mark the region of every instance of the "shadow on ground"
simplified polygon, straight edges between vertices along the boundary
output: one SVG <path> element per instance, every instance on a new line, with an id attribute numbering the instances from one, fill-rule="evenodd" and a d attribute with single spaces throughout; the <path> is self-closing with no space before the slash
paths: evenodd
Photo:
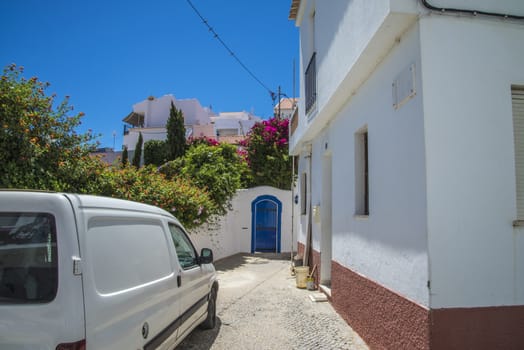
<path id="1" fill-rule="evenodd" d="M 235 276 L 242 276 L 241 270 L 248 265 L 258 265 L 269 264 L 271 260 L 277 260 L 284 261 L 290 259 L 290 253 L 257 253 L 253 254 L 247 253 L 240 253 L 215 261 L 214 265 L 219 277 L 225 273 L 238 271 Z M 176 347 L 176 350 L 207 350 L 211 349 L 217 338 L 220 332 L 224 330 L 223 325 L 227 330 L 229 323 L 223 323 L 221 319 L 217 316 L 217 322 L 215 328 L 211 330 L 204 330 L 197 327 L 185 340 Z M 221 305 L 217 311 L 218 315 L 221 307 L 223 311 L 224 302 L 222 298 Z M 236 299 L 232 298 L 228 303 L 234 303 Z M 219 286 L 219 298 L 221 298 L 221 292 Z M 255 288 L 255 285 L 248 288 Z M 245 294 L 245 291 L 240 294 Z"/>
<path id="2" fill-rule="evenodd" d="M 176 347 L 176 350 L 209 350 L 215 341 L 221 329 L 222 323 L 219 317 L 217 315 L 215 328 L 208 330 L 204 330 L 198 327 L 181 343 Z"/>
<path id="3" fill-rule="evenodd" d="M 240 253 L 215 261 L 214 265 L 217 271 L 218 272 L 222 272 L 234 270 L 248 264 L 259 264 L 268 263 L 264 260 L 286 260 L 290 259 L 290 253 L 256 253 L 252 254 L 248 253 Z M 253 261 L 253 258 L 258 258 L 256 257 L 265 259 L 258 261 Z"/>

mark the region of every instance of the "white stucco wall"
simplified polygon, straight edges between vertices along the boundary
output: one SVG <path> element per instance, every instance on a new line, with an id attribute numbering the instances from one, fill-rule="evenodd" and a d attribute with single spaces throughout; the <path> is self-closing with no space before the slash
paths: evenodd
<path id="1" fill-rule="evenodd" d="M 317 94 L 316 103 L 308 115 L 300 118 L 297 129 L 290 141 L 291 153 L 296 154 L 300 153 L 301 142 L 311 140 L 337 113 L 347 100 L 369 76 L 395 44 L 395 40 L 400 37 L 416 20 L 420 5 L 415 0 L 379 0 L 375 1 L 359 0 L 350 1 L 338 0 L 323 2 L 308 0 L 301 3 L 300 16 L 296 21 L 300 28 L 300 65 L 301 73 L 305 71 L 313 53 L 316 52 L 317 83 Z M 301 115 L 305 115 L 305 106 L 304 97 L 299 100 L 299 108 Z M 305 97 L 305 84 L 303 77 L 300 82 L 300 95 Z M 310 15 L 315 12 L 314 26 Z M 314 38 L 311 37 L 314 30 Z"/>
<path id="2" fill-rule="evenodd" d="M 244 190 L 239 190 L 232 201 L 232 209 L 223 217 L 222 217 L 214 224 L 199 228 L 191 231 L 191 237 L 194 241 L 198 249 L 205 247 L 213 249 L 215 259 L 223 258 L 240 252 L 249 253 L 251 250 L 252 222 L 251 204 L 258 197 L 264 195 L 270 195 L 274 196 L 280 200 L 282 204 L 281 229 L 281 252 L 290 252 L 296 249 L 296 237 L 292 239 L 291 221 L 292 217 L 292 196 L 291 191 L 282 190 L 267 186 L 262 186 Z"/>
<path id="3" fill-rule="evenodd" d="M 175 102 L 176 107 L 182 110 L 184 117 L 185 124 L 192 125 L 206 125 L 211 123 L 210 115 L 210 111 L 202 107 L 200 103 L 197 99 L 180 99 Z"/>
<path id="4" fill-rule="evenodd" d="M 165 127 L 170 114 L 171 102 L 173 102 L 175 106 L 183 112 L 185 124 L 190 125 L 205 125 L 211 123 L 210 114 L 212 114 L 208 109 L 204 109 L 197 99 L 181 99 L 177 100 L 173 95 L 168 94 L 151 100 L 147 99 L 138 103 L 133 106 L 133 111 L 144 115 L 144 125 L 146 128 Z"/>
<path id="5" fill-rule="evenodd" d="M 333 155 L 333 260 L 353 270 L 411 300 L 425 306 L 429 305 L 428 280 L 425 181 L 424 129 L 422 110 L 422 89 L 417 88 L 416 96 L 396 111 L 392 104 L 392 83 L 401 72 L 414 63 L 416 71 L 415 87 L 421 86 L 418 26 L 414 25 L 401 39 L 386 58 L 335 118 L 325 135 L 320 135 L 317 147 L 322 153 L 327 141 Z M 367 218 L 355 216 L 355 133 L 366 126 L 368 131 L 370 213 Z M 313 191 L 313 197 L 320 195 Z M 313 169 L 321 168 L 320 164 Z"/>
<path id="6" fill-rule="evenodd" d="M 324 207 L 322 190 L 324 181 L 323 161 L 326 155 L 332 156 L 332 259 L 407 298 L 425 306 L 429 306 L 427 240 L 426 219 L 424 125 L 422 101 L 420 49 L 418 27 L 415 23 L 356 93 L 331 120 L 312 140 L 312 176 L 307 180 L 312 206 Z M 367 125 L 369 138 L 370 215 L 366 218 L 355 216 L 355 133 Z M 393 108 L 392 83 L 410 64 L 415 64 L 417 95 L 397 110 Z M 322 220 L 312 216 L 312 248 L 322 253 Z M 300 242 L 306 242 L 308 215 L 301 215 L 296 223 Z M 298 175 L 309 170 L 309 161 L 307 147 L 301 153 Z"/>
<path id="7" fill-rule="evenodd" d="M 524 304 L 524 231 L 512 228 L 512 221 L 516 219 L 516 201 L 511 93 L 511 84 L 524 85 L 524 25 L 496 19 L 432 15 L 421 19 L 421 33 L 423 66 L 424 112 L 427 160 L 428 225 L 430 258 L 431 304 L 433 308 Z M 514 2 L 520 4 L 520 12 L 524 12 L 524 2 Z"/>
<path id="8" fill-rule="evenodd" d="M 140 114 L 144 115 L 144 127 L 148 128 L 157 127 L 165 127 L 167 120 L 169 116 L 170 106 L 171 102 L 176 102 L 174 96 L 170 95 L 166 95 L 150 100 L 150 98 L 133 105 L 133 111 Z"/>
<path id="9" fill-rule="evenodd" d="M 167 136 L 166 125 L 170 114 L 171 102 L 173 102 L 177 108 L 182 110 L 184 117 L 184 122 L 186 126 L 186 130 L 191 129 L 193 136 L 198 137 L 204 136 L 209 137 L 216 137 L 216 133 L 214 127 L 211 123 L 211 116 L 213 113 L 208 109 L 202 107 L 197 99 L 188 99 L 176 100 L 173 95 L 168 94 L 152 100 L 147 99 L 138 103 L 133 106 L 133 112 L 144 115 L 144 128 L 132 128 L 124 137 L 122 145 L 127 147 L 129 151 L 133 151 L 135 148 L 139 132 L 142 132 L 144 143 L 150 140 L 165 140 Z"/>
<path id="10" fill-rule="evenodd" d="M 167 137 L 167 133 L 165 128 L 134 128 L 129 130 L 128 134 L 124 135 L 122 145 L 127 147 L 128 151 L 134 151 L 139 138 L 139 134 L 142 133 L 143 143 L 152 140 L 165 140 Z"/>
<path id="11" fill-rule="evenodd" d="M 251 129 L 256 123 L 261 121 L 263 119 L 245 111 L 241 111 L 239 112 L 220 112 L 217 116 L 211 117 L 211 120 L 214 125 L 216 132 L 218 136 L 229 136 L 233 135 L 238 136 L 243 136 L 248 134 Z"/>
<path id="12" fill-rule="evenodd" d="M 309 171 L 307 145 L 312 145 L 312 173 L 309 188 L 313 205 L 322 205 L 322 158 L 327 151 L 332 153 L 333 212 L 332 217 L 334 260 L 414 301 L 431 308 L 524 305 L 524 229 L 511 226 L 516 217 L 515 174 L 511 96 L 511 84 L 524 85 L 524 23 L 492 17 L 436 13 L 428 11 L 417 1 L 392 0 L 371 2 L 355 1 L 316 2 L 315 48 L 311 43 L 308 19 L 315 1 L 305 1 L 297 23 L 301 28 L 301 73 L 305 70 L 313 49 L 317 51 L 317 105 L 311 114 L 305 116 L 302 98 L 299 124 L 290 142 L 291 153 L 301 155 L 300 172 Z M 365 125 L 369 132 L 370 214 L 368 218 L 355 217 L 355 132 Z M 524 15 L 524 3 L 519 0 L 506 0 L 496 3 L 486 0 L 431 1 L 436 6 L 472 9 Z M 416 75 L 415 84 L 416 96 L 396 111 L 392 106 L 392 82 L 413 62 Z M 319 250 L 322 242 L 320 223 L 313 220 L 313 248 Z M 300 242 L 306 242 L 307 216 L 300 216 L 297 224 Z M 304 79 L 301 79 L 301 95 L 304 96 Z"/>

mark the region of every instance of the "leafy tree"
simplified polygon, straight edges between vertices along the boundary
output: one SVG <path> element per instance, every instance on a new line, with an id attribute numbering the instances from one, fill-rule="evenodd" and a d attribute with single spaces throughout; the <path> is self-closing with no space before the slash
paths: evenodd
<path id="1" fill-rule="evenodd" d="M 230 201 L 237 189 L 241 188 L 241 174 L 245 171 L 246 165 L 237 154 L 235 146 L 227 144 L 221 144 L 217 146 L 209 146 L 205 144 L 198 144 L 187 150 L 186 155 L 168 163 L 159 170 L 169 178 L 185 178 L 190 179 L 192 183 L 201 189 L 208 192 L 211 199 L 214 203 L 216 208 L 215 214 L 224 214 L 229 206 Z"/>
<path id="2" fill-rule="evenodd" d="M 245 149 L 239 148 L 237 148 L 237 156 L 239 157 L 240 161 L 240 169 L 239 167 L 241 179 L 241 188 L 247 188 L 254 187 L 254 180 L 252 171 L 249 167 L 249 164 L 247 158 L 248 155 L 246 150 Z"/>
<path id="3" fill-rule="evenodd" d="M 106 167 L 99 177 L 100 187 L 98 194 L 123 199 L 131 200 L 158 206 L 174 214 L 186 228 L 192 228 L 198 226 L 207 221 L 216 210 L 214 204 L 206 191 L 193 185 L 186 179 L 179 177 L 167 180 L 164 175 L 160 174 L 154 166 L 150 165 L 141 168 L 131 167 Z"/>
<path id="4" fill-rule="evenodd" d="M 0 174 L 0 187 L 9 188 L 26 188 L 61 191 L 88 192 L 95 188 L 97 175 L 104 168 L 99 159 L 90 155 L 96 148 L 95 136 L 90 132 L 79 134 L 74 130 L 80 125 L 83 112 L 71 116 L 73 107 L 69 105 L 67 96 L 61 103 L 55 103 L 55 95 L 45 95 L 49 84 L 40 81 L 35 77 L 27 79 L 22 76 L 24 69 L 13 64 L 4 68 L 0 81 L 0 150 L 0 163 L 2 167 Z"/>
<path id="5" fill-rule="evenodd" d="M 159 206 L 175 214 L 186 227 L 191 228 L 206 222 L 217 210 L 207 191 L 192 184 L 186 178 L 180 177 L 167 179 L 152 166 L 138 168 L 126 166 L 120 167 L 111 167 L 106 165 L 97 157 L 89 155 L 96 149 L 95 137 L 92 133 L 78 134 L 74 129 L 79 125 L 83 114 L 70 115 L 72 110 L 67 99 L 55 105 L 55 96 L 46 96 L 45 91 L 50 84 L 40 82 L 37 78 L 26 79 L 22 77 L 23 70 L 14 64 L 5 68 L 0 80 L 0 162 L 2 166 L 0 173 L 0 187 L 9 188 L 25 188 L 95 194 L 133 200 Z M 122 163 L 127 163 L 127 149 L 123 149 Z"/>
<path id="6" fill-rule="evenodd" d="M 150 164 L 154 165 L 159 166 L 163 164 L 168 161 L 167 152 L 167 145 L 165 141 L 159 140 L 151 140 L 144 143 L 144 165 L 148 165 Z"/>
<path id="7" fill-rule="evenodd" d="M 142 153 L 143 139 L 142 134 L 143 133 L 139 132 L 139 136 L 136 144 L 132 162 L 132 165 L 139 169 L 140 165 L 140 164 Z"/>
<path id="8" fill-rule="evenodd" d="M 122 154 L 122 164 L 123 166 L 127 166 L 128 162 L 128 150 L 127 146 L 124 146 L 124 148 Z"/>
<path id="9" fill-rule="evenodd" d="M 255 124 L 250 131 L 246 139 L 242 144 L 245 148 L 248 165 L 252 172 L 254 186 L 263 185 L 267 185 L 276 187 L 282 189 L 290 189 L 292 181 L 292 162 L 291 158 L 288 154 L 288 132 L 289 122 L 287 119 L 273 118 Z"/>
<path id="10" fill-rule="evenodd" d="M 184 117 L 182 111 L 176 108 L 172 101 L 171 104 L 170 115 L 168 119 L 166 127 L 167 131 L 167 141 L 168 156 L 169 160 L 174 160 L 184 155 L 186 150 L 185 128 L 184 123 Z"/>

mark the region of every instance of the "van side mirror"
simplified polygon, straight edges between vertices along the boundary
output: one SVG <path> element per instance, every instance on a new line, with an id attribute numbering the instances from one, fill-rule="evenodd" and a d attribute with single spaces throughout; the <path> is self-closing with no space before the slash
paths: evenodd
<path id="1" fill-rule="evenodd" d="M 201 251 L 201 253 L 199 259 L 199 264 L 209 264 L 213 262 L 213 253 L 211 249 L 207 248 L 203 248 Z"/>

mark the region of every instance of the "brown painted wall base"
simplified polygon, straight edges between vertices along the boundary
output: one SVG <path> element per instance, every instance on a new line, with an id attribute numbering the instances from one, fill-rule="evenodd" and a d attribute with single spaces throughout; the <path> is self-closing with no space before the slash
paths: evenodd
<path id="1" fill-rule="evenodd" d="M 413 302 L 333 261 L 332 268 L 331 291 L 332 295 L 330 300 L 336 310 L 357 333 L 364 339 L 371 349 L 399 349 L 406 350 L 413 349 L 450 350 L 461 349 L 482 350 L 487 349 L 524 350 L 524 306 L 472 308 L 453 308 L 429 310 Z M 309 257 L 311 267 L 316 263 L 319 271 L 320 263 L 320 253 L 312 250 Z M 298 253 L 304 254 L 304 244 L 298 243 Z M 315 274 L 317 282 L 320 274 Z"/>
<path id="2" fill-rule="evenodd" d="M 428 310 L 406 299 L 337 263 L 332 262 L 332 281 L 331 288 L 333 305 L 337 311 L 366 342 L 373 349 L 429 349 L 429 314 Z"/>
<path id="3" fill-rule="evenodd" d="M 524 350 L 524 306 L 505 307 L 465 308 L 441 309 L 431 309 L 431 349 L 440 350 L 468 349 L 483 350 L 499 349 L 510 350 Z"/>

